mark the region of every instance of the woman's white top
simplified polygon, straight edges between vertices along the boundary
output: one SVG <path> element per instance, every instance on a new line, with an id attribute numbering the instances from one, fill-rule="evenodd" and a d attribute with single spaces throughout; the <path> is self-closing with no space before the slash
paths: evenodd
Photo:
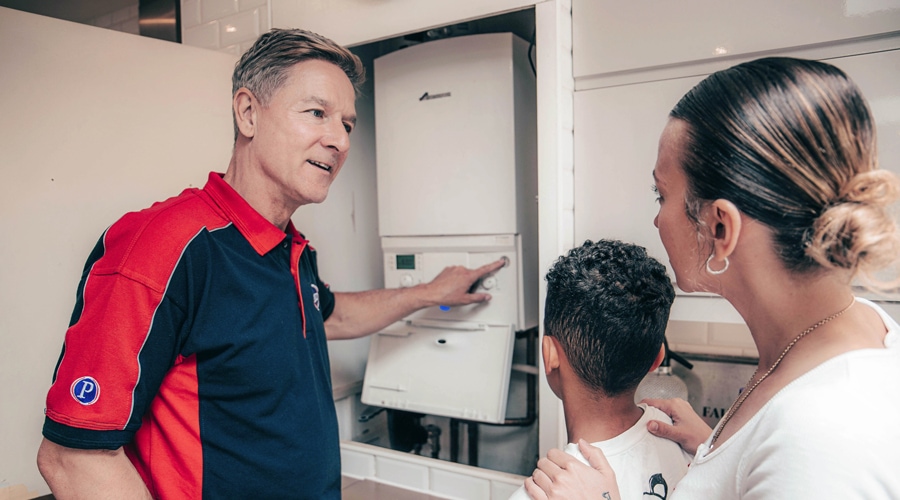
<path id="1" fill-rule="evenodd" d="M 866 349 L 847 352 L 823 363 L 784 387 L 732 436 L 709 451 L 709 439 L 700 446 L 686 476 L 676 486 L 672 498 L 679 499 L 896 499 L 900 498 L 900 326 L 879 307 L 868 300 L 857 298 L 858 302 L 873 308 L 879 313 L 888 330 L 884 342 L 887 349 Z"/>

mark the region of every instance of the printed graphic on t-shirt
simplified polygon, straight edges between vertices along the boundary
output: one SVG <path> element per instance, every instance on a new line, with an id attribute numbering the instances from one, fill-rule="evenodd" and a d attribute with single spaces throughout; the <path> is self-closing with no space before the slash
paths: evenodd
<path id="1" fill-rule="evenodd" d="M 649 490 L 643 493 L 644 496 L 650 496 L 659 498 L 663 500 L 667 499 L 668 487 L 666 481 L 661 473 L 657 473 L 650 477 L 649 482 Z"/>

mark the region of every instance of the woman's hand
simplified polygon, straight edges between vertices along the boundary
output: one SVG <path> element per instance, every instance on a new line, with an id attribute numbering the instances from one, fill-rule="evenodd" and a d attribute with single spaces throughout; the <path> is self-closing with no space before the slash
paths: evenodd
<path id="1" fill-rule="evenodd" d="M 570 500 L 586 499 L 621 500 L 614 473 L 601 450 L 592 446 L 582 439 L 578 441 L 581 453 L 588 459 L 590 466 L 584 464 L 574 457 L 558 449 L 550 450 L 546 458 L 541 458 L 538 462 L 538 467 L 530 478 L 525 481 L 526 492 L 535 500 L 551 500 L 555 499 Z"/>
<path id="2" fill-rule="evenodd" d="M 674 441 L 692 456 L 696 454 L 697 449 L 711 434 L 712 430 L 700 416 L 696 414 L 688 402 L 679 398 L 672 399 L 645 399 L 640 402 L 659 409 L 668 415 L 672 420 L 672 425 L 652 419 L 648 424 L 648 431 L 652 434 Z"/>

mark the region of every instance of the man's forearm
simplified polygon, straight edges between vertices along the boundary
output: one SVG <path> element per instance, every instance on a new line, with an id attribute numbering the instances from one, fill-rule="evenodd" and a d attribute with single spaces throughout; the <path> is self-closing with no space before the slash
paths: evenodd
<path id="1" fill-rule="evenodd" d="M 151 495 L 139 474 L 121 448 L 117 450 L 81 450 L 64 447 L 44 439 L 39 449 L 37 460 L 39 470 L 50 488 L 55 498 L 59 500 L 80 499 L 150 499 Z"/>
<path id="2" fill-rule="evenodd" d="M 385 289 L 351 293 L 335 293 L 335 310 L 325 323 L 328 340 L 334 340 L 358 338 L 379 331 L 385 327 L 420 309 L 429 305 L 419 292 L 413 288 Z"/>
<path id="3" fill-rule="evenodd" d="M 396 321 L 422 308 L 439 304 L 451 306 L 479 303 L 490 299 L 490 295 L 483 292 L 471 293 L 472 285 L 480 278 L 496 271 L 507 263 L 503 258 L 475 269 L 470 269 L 460 266 L 449 266 L 428 283 L 407 288 L 374 290 L 365 292 L 349 293 L 335 293 L 335 308 L 325 324 L 327 338 L 331 340 L 356 338 L 376 332 Z"/>

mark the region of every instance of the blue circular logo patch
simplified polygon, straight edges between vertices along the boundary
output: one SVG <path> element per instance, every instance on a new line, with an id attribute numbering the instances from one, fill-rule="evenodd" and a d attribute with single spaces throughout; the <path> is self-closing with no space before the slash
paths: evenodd
<path id="1" fill-rule="evenodd" d="M 78 379 L 71 385 L 71 393 L 75 400 L 84 405 L 90 405 L 96 402 L 99 396 L 100 388 L 98 382 L 90 376 L 86 376 Z"/>

